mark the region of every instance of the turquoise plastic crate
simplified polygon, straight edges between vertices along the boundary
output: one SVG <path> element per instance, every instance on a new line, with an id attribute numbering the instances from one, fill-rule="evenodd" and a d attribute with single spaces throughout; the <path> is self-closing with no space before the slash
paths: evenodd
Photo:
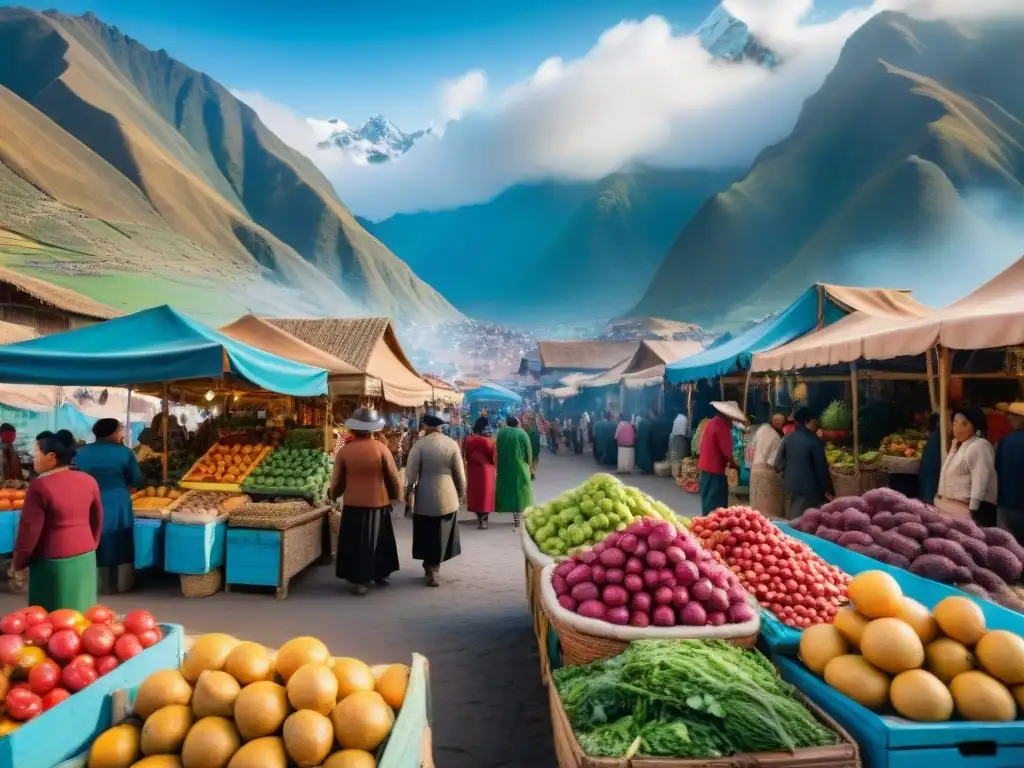
<path id="1" fill-rule="evenodd" d="M 9 511 L 7 512 L 0 512 L 0 554 L 8 555 L 13 553 L 21 511 Z"/>
<path id="2" fill-rule="evenodd" d="M 76 694 L 72 698 L 48 711 L 0 740 L 0 768 L 52 768 L 82 753 L 96 737 L 110 726 L 113 716 L 112 692 L 119 689 L 137 686 L 156 670 L 177 668 L 181 664 L 184 654 L 184 631 L 180 625 L 161 625 L 164 635 L 160 642 L 128 661 Z"/>
<path id="3" fill-rule="evenodd" d="M 228 528 L 227 535 L 226 573 L 225 581 L 230 585 L 281 587 L 282 532 L 276 530 L 233 528 Z"/>
<path id="4" fill-rule="evenodd" d="M 168 573 L 191 575 L 201 575 L 221 566 L 225 563 L 226 541 L 226 519 L 201 525 L 193 525 L 170 522 L 165 523 L 165 550 L 164 567 Z"/>
<path id="5" fill-rule="evenodd" d="M 1024 720 L 1007 723 L 983 723 L 956 721 L 941 723 L 917 723 L 894 716 L 877 714 L 863 707 L 829 686 L 794 659 L 776 655 L 774 660 L 782 676 L 842 726 L 859 743 L 864 768 L 1019 768 L 1024 765 Z"/>
<path id="6" fill-rule="evenodd" d="M 134 540 L 134 567 L 139 570 L 162 567 L 164 562 L 165 521 L 156 519 L 138 518 L 134 522 L 133 536 Z"/>

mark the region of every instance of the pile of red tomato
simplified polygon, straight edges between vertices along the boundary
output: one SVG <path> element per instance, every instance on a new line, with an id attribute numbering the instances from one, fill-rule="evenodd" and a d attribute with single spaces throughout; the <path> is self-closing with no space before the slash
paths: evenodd
<path id="1" fill-rule="evenodd" d="M 769 610 L 788 626 L 801 629 L 818 623 L 830 623 L 847 596 L 848 575 L 824 560 L 805 544 L 785 534 L 758 511 L 747 507 L 729 507 L 692 520 L 691 532 L 705 548 L 715 552 L 739 578 L 748 591 L 757 598 L 761 606 Z"/>
<path id="2" fill-rule="evenodd" d="M 0 664 L 4 665 L 0 679 L 0 698 L 5 719 L 0 725 L 0 735 L 46 711 L 160 640 L 162 633 L 152 614 L 143 610 L 131 611 L 119 622 L 113 610 L 97 604 L 83 614 L 73 610 L 61 609 L 49 613 L 37 605 L 15 611 L 0 619 Z"/>

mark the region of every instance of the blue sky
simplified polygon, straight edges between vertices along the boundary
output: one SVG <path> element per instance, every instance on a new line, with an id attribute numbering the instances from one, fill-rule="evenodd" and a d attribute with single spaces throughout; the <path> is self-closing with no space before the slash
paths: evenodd
<path id="1" fill-rule="evenodd" d="M 206 72 L 234 90 L 257 91 L 307 117 L 338 117 L 352 123 L 380 111 L 409 131 L 435 118 L 439 82 L 478 67 L 486 70 L 490 85 L 500 88 L 527 76 L 547 57 L 557 55 L 569 58 L 583 54 L 595 43 L 601 32 L 624 19 L 661 14 L 680 30 L 694 29 L 716 5 L 715 0 L 518 0 L 514 2 L 451 0 L 392 0 L 384 3 L 332 2 L 309 0 L 180 0 L 173 3 L 151 0 L 66 0 L 56 5 L 63 12 L 76 14 L 91 10 L 103 20 L 152 48 L 164 48 L 191 67 Z M 839 8 L 843 0 L 819 0 L 816 7 Z M 54 6 L 54 0 L 23 3 L 41 10 Z"/>

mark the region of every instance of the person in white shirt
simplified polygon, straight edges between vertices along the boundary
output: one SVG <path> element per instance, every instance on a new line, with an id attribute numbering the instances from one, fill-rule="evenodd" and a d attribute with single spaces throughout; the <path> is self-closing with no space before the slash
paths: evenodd
<path id="1" fill-rule="evenodd" d="M 690 437 L 689 422 L 685 414 L 680 412 L 674 417 L 669 444 L 670 442 L 669 460 L 674 465 L 690 455 Z"/>
<path id="2" fill-rule="evenodd" d="M 749 484 L 750 506 L 770 518 L 784 518 L 786 514 L 786 495 L 783 480 L 774 467 L 776 456 L 782 441 L 782 430 L 786 422 L 786 416 L 781 413 L 774 413 L 770 422 L 759 427 L 752 438 L 753 455 L 750 461 L 750 479 Z"/>
<path id="3" fill-rule="evenodd" d="M 581 414 L 579 423 L 581 432 L 581 440 L 585 443 L 587 440 L 590 423 L 589 413 L 585 411 Z"/>

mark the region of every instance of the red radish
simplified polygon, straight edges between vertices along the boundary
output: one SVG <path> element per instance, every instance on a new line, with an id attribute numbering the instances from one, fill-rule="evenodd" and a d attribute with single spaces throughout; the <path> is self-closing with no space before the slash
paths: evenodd
<path id="1" fill-rule="evenodd" d="M 629 623 L 630 614 L 627 608 L 623 606 L 614 607 L 608 608 L 605 614 L 605 620 L 616 625 L 625 625 Z"/>
<path id="2" fill-rule="evenodd" d="M 688 603 L 690 599 L 689 592 L 685 586 L 676 586 L 672 591 L 672 604 L 676 609 L 680 609 Z"/>
<path id="3" fill-rule="evenodd" d="M 127 614 L 124 623 L 127 632 L 137 635 L 142 632 L 154 629 L 158 626 L 152 614 L 148 611 L 142 610 L 135 610 Z"/>
<path id="4" fill-rule="evenodd" d="M 591 548 L 580 553 L 579 558 L 582 564 L 591 565 L 598 560 L 598 555 Z"/>
<path id="5" fill-rule="evenodd" d="M 565 594 L 558 597 L 558 601 L 561 606 L 567 610 L 572 611 L 576 611 L 578 606 L 578 602 L 568 594 Z"/>
<path id="6" fill-rule="evenodd" d="M 660 586 L 675 587 L 677 584 L 677 580 L 672 570 L 667 567 L 660 569 L 659 576 Z"/>
<path id="7" fill-rule="evenodd" d="M 577 566 L 565 577 L 567 585 L 571 588 L 580 583 L 591 580 L 591 570 L 589 566 L 585 564 L 581 564 Z M 126 623 L 125 627 L 128 632 L 132 631 Z"/>
<path id="8" fill-rule="evenodd" d="M 557 597 L 569 593 L 569 588 L 564 578 L 556 574 L 552 575 L 552 586 Z"/>
<path id="9" fill-rule="evenodd" d="M 660 584 L 660 571 L 647 569 L 641 574 L 645 588 L 649 591 L 653 592 Z"/>
<path id="10" fill-rule="evenodd" d="M 623 587 L 615 585 L 610 585 L 605 587 L 601 594 L 601 598 L 606 605 L 612 607 L 618 607 L 626 605 L 629 598 L 629 592 Z"/>
<path id="11" fill-rule="evenodd" d="M 618 547 L 627 554 L 633 554 L 636 550 L 639 543 L 639 539 L 635 533 L 625 533 L 618 543 Z"/>
<path id="12" fill-rule="evenodd" d="M 667 523 L 662 523 L 652 527 L 647 538 L 647 543 L 651 550 L 664 550 L 672 544 L 676 536 L 676 532 L 673 526 Z"/>
<path id="13" fill-rule="evenodd" d="M 676 564 L 685 560 L 686 558 L 684 551 L 680 547 L 672 545 L 665 549 L 665 553 L 668 563 L 674 566 Z"/>
<path id="14" fill-rule="evenodd" d="M 723 612 L 728 609 L 730 602 L 725 590 L 716 587 L 712 589 L 711 594 L 707 600 L 707 608 L 712 611 Z"/>
<path id="15" fill-rule="evenodd" d="M 631 626 L 643 628 L 650 626 L 650 618 L 648 613 L 640 611 L 633 611 L 630 616 L 629 623 Z"/>
<path id="16" fill-rule="evenodd" d="M 626 554 L 623 550 L 615 548 L 607 548 L 600 554 L 600 561 L 603 566 L 610 568 L 623 568 L 628 558 Z"/>
<path id="17" fill-rule="evenodd" d="M 705 602 L 709 599 L 714 588 L 711 582 L 706 578 L 700 578 L 689 588 L 691 596 L 696 601 Z"/>
<path id="18" fill-rule="evenodd" d="M 691 561 L 684 561 L 677 564 L 674 569 L 674 573 L 678 583 L 684 586 L 689 586 L 695 583 L 700 577 L 697 565 Z"/>
<path id="19" fill-rule="evenodd" d="M 705 626 L 707 619 L 707 615 L 705 609 L 697 602 L 691 599 L 681 610 L 679 616 L 681 624 L 689 626 Z"/>
<path id="20" fill-rule="evenodd" d="M 606 536 L 602 543 L 608 548 L 613 548 L 618 546 L 622 536 L 621 532 L 616 531 L 611 533 Z"/>
<path id="21" fill-rule="evenodd" d="M 667 559 L 664 552 L 653 549 L 647 553 L 645 560 L 646 564 L 649 568 L 660 569 L 666 567 L 667 563 Z"/>
<path id="22" fill-rule="evenodd" d="M 638 574 L 643 572 L 644 568 L 643 563 L 639 558 L 632 557 L 627 560 L 625 567 L 625 573 L 634 573 Z"/>
<path id="23" fill-rule="evenodd" d="M 572 589 L 570 594 L 576 600 L 582 602 L 598 599 L 600 594 L 598 586 L 592 582 L 582 582 L 575 585 Z"/>
<path id="24" fill-rule="evenodd" d="M 743 604 L 737 603 L 730 606 L 727 612 L 728 620 L 733 623 L 744 623 L 750 621 L 754 618 L 754 612 L 750 605 L 745 603 Z"/>
<path id="25" fill-rule="evenodd" d="M 606 610 L 604 605 L 599 600 L 589 600 L 580 604 L 577 609 L 578 614 L 587 618 L 600 619 L 604 618 Z"/>
<path id="26" fill-rule="evenodd" d="M 682 549 L 687 560 L 695 561 L 700 557 L 702 550 L 699 544 L 692 538 L 687 537 L 683 539 L 680 548 Z"/>
<path id="27" fill-rule="evenodd" d="M 652 598 L 647 592 L 638 592 L 632 594 L 630 601 L 631 608 L 635 611 L 649 612 L 652 606 Z"/>
<path id="28" fill-rule="evenodd" d="M 591 566 L 591 571 L 592 579 L 595 584 L 602 585 L 606 584 L 606 574 L 607 572 L 605 567 L 599 564 L 595 564 Z"/>
<path id="29" fill-rule="evenodd" d="M 590 548 L 595 554 L 599 556 L 605 550 L 608 545 L 603 541 L 595 544 Z"/>
<path id="30" fill-rule="evenodd" d="M 674 594 L 671 588 L 662 586 L 657 588 L 653 595 L 653 600 L 656 605 L 670 605 L 672 602 Z"/>
<path id="31" fill-rule="evenodd" d="M 742 587 L 737 584 L 729 587 L 726 591 L 727 596 L 731 604 L 747 604 L 748 592 Z"/>
<path id="32" fill-rule="evenodd" d="M 561 563 L 554 569 L 553 574 L 563 578 L 567 577 L 572 570 L 579 564 L 574 558 Z"/>
<path id="33" fill-rule="evenodd" d="M 645 541 L 641 539 L 638 543 L 636 548 L 633 553 L 633 557 L 634 556 L 641 559 L 645 558 L 646 555 L 649 550 L 649 546 Z"/>
<path id="34" fill-rule="evenodd" d="M 726 623 L 726 617 L 724 613 L 716 611 L 707 614 L 707 624 L 713 626 L 720 626 Z"/>
<path id="35" fill-rule="evenodd" d="M 675 615 L 671 607 L 667 605 L 658 605 L 653 609 L 651 618 L 653 626 L 670 627 L 675 625 Z"/>
<path id="36" fill-rule="evenodd" d="M 608 568 L 605 574 L 606 582 L 609 584 L 622 584 L 626 573 L 621 568 Z"/>
<path id="37" fill-rule="evenodd" d="M 640 592 L 644 587 L 644 582 L 640 575 L 633 573 L 628 573 L 624 578 L 623 584 L 628 591 L 633 592 Z"/>

